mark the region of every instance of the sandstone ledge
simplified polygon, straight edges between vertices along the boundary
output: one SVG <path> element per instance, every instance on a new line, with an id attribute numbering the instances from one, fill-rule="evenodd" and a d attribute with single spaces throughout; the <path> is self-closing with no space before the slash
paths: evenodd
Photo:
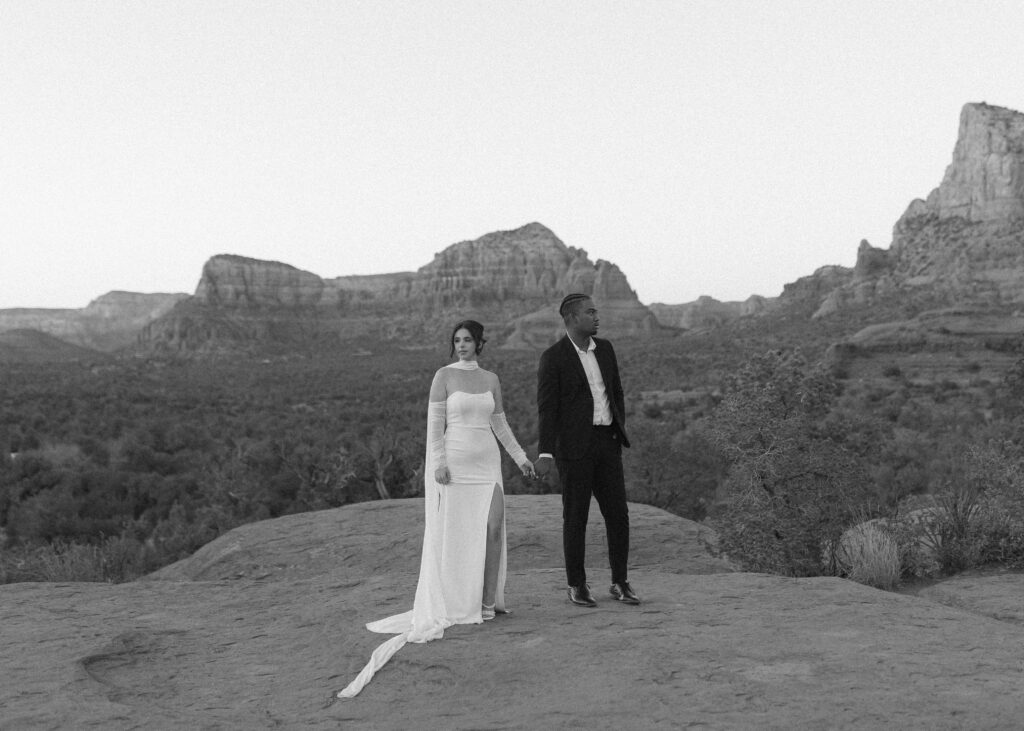
<path id="1" fill-rule="evenodd" d="M 91 584 L 20 584 L 1 587 L 0 728 L 522 728 L 878 728 L 1018 728 L 1024 631 L 1012 615 L 1003 621 L 981 614 L 982 602 L 964 610 L 921 597 L 882 592 L 839 579 L 793 579 L 735 572 L 703 551 L 702 527 L 646 506 L 633 505 L 635 555 L 633 581 L 646 600 L 638 609 L 602 601 L 597 610 L 574 609 L 565 602 L 558 547 L 558 496 L 511 496 L 509 502 L 510 572 L 508 594 L 514 614 L 483 625 L 451 628 L 442 641 L 405 647 L 357 699 L 332 701 L 333 693 L 350 680 L 382 637 L 365 631 L 362 623 L 409 607 L 415 577 L 421 504 L 414 500 L 367 504 L 267 521 L 235 531 L 151 580 L 115 586 Z M 600 598 L 606 586 L 601 530 L 591 530 L 591 580 Z M 1019 574 L 1000 577 L 1004 597 L 1024 588 Z M 976 577 L 968 590 L 981 593 Z"/>

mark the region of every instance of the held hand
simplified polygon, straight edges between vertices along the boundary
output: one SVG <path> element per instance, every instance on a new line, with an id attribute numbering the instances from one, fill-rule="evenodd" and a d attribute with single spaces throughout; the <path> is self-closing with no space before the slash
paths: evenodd
<path id="1" fill-rule="evenodd" d="M 519 467 L 523 475 L 529 478 L 533 479 L 537 476 L 535 471 L 534 464 L 527 460 L 522 463 Z"/>
<path id="2" fill-rule="evenodd" d="M 546 477 L 550 471 L 552 460 L 550 457 L 541 457 L 536 462 L 534 466 L 535 467 L 536 475 L 541 478 Z"/>
<path id="3" fill-rule="evenodd" d="M 450 473 L 447 467 L 443 466 L 435 469 L 434 477 L 436 482 L 440 484 L 445 485 L 450 482 Z"/>

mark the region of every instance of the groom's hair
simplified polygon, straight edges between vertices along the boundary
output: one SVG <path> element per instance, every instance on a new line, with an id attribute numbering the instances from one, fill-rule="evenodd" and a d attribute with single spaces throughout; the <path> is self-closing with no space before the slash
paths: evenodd
<path id="1" fill-rule="evenodd" d="M 573 293 L 564 297 L 559 307 L 559 314 L 564 320 L 570 316 L 578 314 L 580 306 L 583 300 L 591 299 L 589 295 L 578 293 Z"/>

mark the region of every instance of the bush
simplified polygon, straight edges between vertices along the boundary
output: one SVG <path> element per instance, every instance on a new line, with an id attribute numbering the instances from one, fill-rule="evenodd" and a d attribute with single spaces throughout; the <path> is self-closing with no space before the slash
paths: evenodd
<path id="1" fill-rule="evenodd" d="M 627 493 L 630 500 L 655 506 L 692 520 L 699 521 L 705 519 L 719 483 L 725 476 L 725 463 L 719 452 L 708 440 L 706 435 L 697 430 L 687 431 L 679 424 L 673 425 L 638 417 L 631 422 L 630 431 L 633 447 L 624 454 L 624 466 L 626 474 Z"/>
<path id="2" fill-rule="evenodd" d="M 33 546 L 20 546 L 0 553 L 0 583 L 36 581 L 43 582 L 73 582 L 83 581 L 116 583 L 132 580 L 156 568 L 158 564 L 154 551 L 138 541 L 123 537 L 113 537 L 97 544 L 70 543 L 62 541 Z"/>
<path id="3" fill-rule="evenodd" d="M 899 530 L 904 575 L 922 577 L 949 574 L 993 564 L 1024 569 L 1024 471 L 1020 447 L 1010 444 L 966 447 L 961 458 L 964 466 L 963 473 L 933 498 L 930 506 L 907 513 L 894 521 Z"/>
<path id="4" fill-rule="evenodd" d="M 840 441 L 839 430 L 829 429 L 825 419 L 839 390 L 835 380 L 821 364 L 809 365 L 798 351 L 776 351 L 752 359 L 732 378 L 710 424 L 709 434 L 731 463 L 719 509 L 713 517 L 721 550 L 748 570 L 799 576 L 839 573 L 834 554 L 841 535 L 861 513 L 869 493 L 863 461 Z"/>
<path id="5" fill-rule="evenodd" d="M 884 377 L 891 378 L 898 378 L 902 376 L 902 372 L 899 366 L 893 363 L 888 365 L 884 367 L 882 373 Z"/>
<path id="6" fill-rule="evenodd" d="M 948 574 L 972 568 L 980 564 L 984 539 L 979 523 L 980 509 L 979 492 L 967 487 L 947 491 L 937 496 L 935 509 L 929 519 L 920 522 L 920 539 L 932 553 L 941 571 Z"/>
<path id="7" fill-rule="evenodd" d="M 658 419 L 662 417 L 664 412 L 661 404 L 654 402 L 644 403 L 641 409 L 643 416 L 649 419 Z"/>
<path id="8" fill-rule="evenodd" d="M 892 531 L 877 521 L 869 521 L 857 525 L 843 533 L 836 551 L 836 562 L 843 574 L 851 580 L 867 585 L 886 590 L 895 589 L 901 577 L 901 552 L 898 540 Z"/>

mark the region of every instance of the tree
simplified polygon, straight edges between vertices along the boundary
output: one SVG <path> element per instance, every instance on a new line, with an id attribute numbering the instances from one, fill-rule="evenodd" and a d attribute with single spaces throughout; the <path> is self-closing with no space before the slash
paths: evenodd
<path id="1" fill-rule="evenodd" d="M 753 358 L 727 382 L 724 398 L 711 419 L 709 434 L 731 463 L 723 490 L 722 508 L 714 518 L 723 551 L 741 562 L 746 569 L 791 575 L 815 575 L 836 570 L 831 552 L 843 530 L 854 521 L 870 494 L 863 461 L 843 444 L 841 435 L 827 429 L 826 418 L 838 392 L 838 384 L 822 364 L 809 364 L 799 351 L 773 351 Z"/>
<path id="2" fill-rule="evenodd" d="M 294 501 L 294 507 L 297 511 L 322 509 L 340 506 L 348 502 L 346 494 L 347 483 L 354 474 L 348 452 L 339 445 L 327 443 L 311 443 L 307 441 L 292 442 L 285 440 L 275 441 L 275 453 L 282 463 L 300 482 Z"/>
<path id="3" fill-rule="evenodd" d="M 629 428 L 632 447 L 628 452 L 625 462 L 630 500 L 653 505 L 693 520 L 703 520 L 725 471 L 721 454 L 700 431 L 685 429 L 679 422 L 675 426 L 641 417 L 633 420 Z"/>
<path id="4" fill-rule="evenodd" d="M 388 486 L 389 481 L 393 484 L 407 484 L 411 488 L 422 480 L 422 467 L 415 471 L 420 475 L 404 479 L 394 472 L 404 472 L 402 468 L 403 459 L 408 451 L 404 442 L 391 430 L 384 426 L 376 426 L 370 434 L 357 442 L 356 449 L 369 469 L 374 487 L 380 499 L 390 499 L 394 496 Z M 414 493 L 419 491 L 418 485 Z"/>

